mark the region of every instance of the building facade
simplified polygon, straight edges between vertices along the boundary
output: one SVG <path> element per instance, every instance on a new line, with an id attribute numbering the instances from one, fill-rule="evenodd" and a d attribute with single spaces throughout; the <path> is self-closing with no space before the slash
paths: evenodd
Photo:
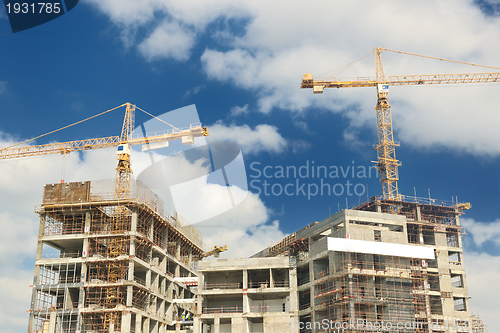
<path id="1" fill-rule="evenodd" d="M 471 205 L 465 204 L 444 205 L 414 198 L 410 201 L 392 201 L 373 199 L 351 210 L 344 210 L 321 222 L 315 222 L 283 239 L 275 245 L 265 249 L 246 261 L 245 265 L 251 267 L 266 258 L 282 258 L 296 272 L 295 281 L 290 283 L 297 286 L 298 319 L 285 312 L 279 314 L 288 322 L 280 330 L 294 332 L 350 332 L 485 332 L 485 326 L 479 318 L 471 316 L 465 274 L 461 237 L 463 230 L 460 226 L 459 217 Z M 261 326 L 228 327 L 219 325 L 218 332 L 274 332 L 272 328 Z M 222 322 L 217 317 L 226 316 L 218 313 L 203 313 L 199 312 L 203 323 Z M 209 311 L 213 296 L 205 292 L 199 294 L 198 309 L 202 305 Z M 208 278 L 218 271 L 217 262 L 204 267 L 203 275 Z M 251 308 L 242 309 L 240 316 L 251 314 Z M 224 262 L 224 267 L 231 267 L 239 261 Z M 214 329 L 202 329 L 203 333 L 214 333 Z M 227 291 L 220 289 L 216 293 L 223 296 Z"/>
<path id="2" fill-rule="evenodd" d="M 279 333 L 290 332 L 290 323 L 298 320 L 298 315 L 296 267 L 288 257 L 277 257 L 273 258 L 239 259 L 226 260 L 228 259 L 210 260 L 199 262 L 198 269 L 198 294 L 197 313 L 194 324 L 195 332 L 210 333 L 272 332 Z M 298 329 L 291 331 L 298 333 Z"/>

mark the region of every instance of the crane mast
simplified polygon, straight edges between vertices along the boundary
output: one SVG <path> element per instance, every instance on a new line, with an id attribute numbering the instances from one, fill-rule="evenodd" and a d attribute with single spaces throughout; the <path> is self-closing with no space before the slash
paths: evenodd
<path id="1" fill-rule="evenodd" d="M 132 172 L 130 162 L 130 150 L 129 139 L 132 133 L 134 125 L 134 115 L 135 107 L 129 103 L 126 103 L 126 109 L 121 136 L 121 141 L 118 147 L 117 157 L 118 159 L 118 165 L 116 169 L 115 194 L 115 198 L 119 200 L 125 198 L 129 198 L 130 188 L 130 179 Z"/>
<path id="2" fill-rule="evenodd" d="M 395 151 L 395 147 L 399 145 L 394 142 L 392 122 L 391 107 L 387 99 L 388 89 L 388 85 L 385 78 L 381 56 L 381 51 L 379 47 L 375 51 L 377 90 L 377 104 L 375 108 L 377 117 L 378 139 L 378 144 L 374 147 L 377 151 L 377 160 L 376 164 L 383 189 L 383 199 L 399 200 L 400 196 L 398 192 L 398 187 L 397 183 L 399 179 L 398 172 L 398 166 L 401 165 L 396 158 Z"/>
<path id="3" fill-rule="evenodd" d="M 377 103 L 375 108 L 377 121 L 378 142 L 375 146 L 377 153 L 377 161 L 375 161 L 379 174 L 379 179 L 382 183 L 384 200 L 402 200 L 398 188 L 399 177 L 398 168 L 401 164 L 396 158 L 395 149 L 399 144 L 394 139 L 391 111 L 391 107 L 387 98 L 389 86 L 435 84 L 477 83 L 500 82 L 500 72 L 476 73 L 412 75 L 385 76 L 381 55 L 383 51 L 388 51 L 420 57 L 487 68 L 500 69 L 499 67 L 486 66 L 414 54 L 406 52 L 396 51 L 378 47 L 374 48 L 376 79 L 358 78 L 351 80 L 339 80 L 333 77 L 313 79 L 312 74 L 304 74 L 301 85 L 302 89 L 313 89 L 313 94 L 322 94 L 325 88 L 370 87 L 377 87 Z M 398 210 L 395 205 L 392 210 Z"/>
<path id="4" fill-rule="evenodd" d="M 115 199 L 119 202 L 120 200 L 129 198 L 130 192 L 130 180 L 132 172 L 130 160 L 130 147 L 129 142 L 134 126 L 134 115 L 135 107 L 129 103 L 126 103 L 126 108 L 121 135 L 117 153 L 118 164 L 116 169 L 115 190 Z M 113 232 L 119 234 L 125 228 L 128 221 L 129 209 L 122 205 L 116 205 L 113 211 Z M 115 258 L 126 252 L 126 237 L 112 237 L 110 244 L 110 257 Z M 119 288 L 106 288 L 106 294 L 105 307 L 109 309 L 115 308 L 118 303 L 119 296 Z M 120 277 L 121 271 L 121 267 L 120 262 L 111 260 L 108 266 L 108 277 L 110 282 L 117 282 Z M 116 317 L 118 313 L 114 312 L 107 312 L 104 317 L 104 325 L 107 330 L 118 318 Z"/>

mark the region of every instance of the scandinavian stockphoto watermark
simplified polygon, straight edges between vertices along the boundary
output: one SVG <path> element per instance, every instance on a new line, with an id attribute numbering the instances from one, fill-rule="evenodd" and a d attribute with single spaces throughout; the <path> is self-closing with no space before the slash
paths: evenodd
<path id="1" fill-rule="evenodd" d="M 292 329 L 309 330 L 315 329 L 316 330 L 329 330 L 335 332 L 341 332 L 345 330 L 360 330 L 364 331 L 368 330 L 372 331 L 377 330 L 383 331 L 396 329 L 400 330 L 404 329 L 406 330 L 423 329 L 423 322 L 394 322 L 381 320 L 379 321 L 371 321 L 367 319 L 350 319 L 347 321 L 340 321 L 330 320 L 325 318 L 324 320 L 314 322 L 310 321 L 305 322 L 294 319 L 290 319 L 290 325 Z"/>
<path id="2" fill-rule="evenodd" d="M 300 166 L 290 165 L 286 166 L 278 165 L 274 166 L 270 165 L 263 165 L 259 162 L 254 162 L 250 164 L 251 173 L 249 174 L 250 180 L 249 185 L 257 194 L 267 196 L 304 196 L 311 201 L 311 197 L 320 196 L 363 196 L 367 194 L 367 190 L 366 179 L 378 177 L 376 166 L 355 165 L 354 161 L 349 165 L 344 166 L 330 165 L 316 165 L 314 160 L 308 160 Z"/>

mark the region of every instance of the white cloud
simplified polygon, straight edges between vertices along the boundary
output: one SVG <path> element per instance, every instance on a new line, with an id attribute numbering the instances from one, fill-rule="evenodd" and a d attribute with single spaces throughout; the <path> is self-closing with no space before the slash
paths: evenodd
<path id="1" fill-rule="evenodd" d="M 2 94 L 6 92 L 7 90 L 7 82 L 5 81 L 0 81 L 0 94 Z"/>
<path id="2" fill-rule="evenodd" d="M 239 106 L 235 106 L 231 108 L 230 112 L 231 116 L 236 117 L 244 114 L 248 114 L 249 110 L 248 108 L 248 104 L 245 104 L 245 105 L 241 107 Z"/>
<path id="3" fill-rule="evenodd" d="M 93 5 L 106 15 L 116 24 L 123 27 L 127 26 L 144 24 L 153 19 L 155 11 L 159 9 L 159 1 L 149 0 L 138 2 L 134 0 L 105 1 L 99 0 L 89 0 L 86 2 Z"/>
<path id="4" fill-rule="evenodd" d="M 268 223 L 269 215 L 269 211 L 257 195 L 252 193 L 248 193 L 247 198 L 234 209 L 202 223 L 196 226 L 203 232 L 205 243 L 213 245 L 228 245 L 228 251 L 221 254 L 221 258 L 226 258 L 247 257 L 256 253 L 266 247 L 274 244 L 286 236 L 280 229 L 278 221 Z"/>
<path id="5" fill-rule="evenodd" d="M 28 286 L 32 284 L 33 278 L 33 270 L 14 269 L 11 274 L 0 274 L 0 292 L 2 295 L 2 301 L 0 304 L 0 321 L 2 324 L 2 333 L 26 332 L 28 325 L 28 313 L 26 312 L 29 308 L 32 289 Z"/>
<path id="6" fill-rule="evenodd" d="M 292 144 L 292 152 L 295 153 L 300 153 L 304 152 L 308 150 L 312 147 L 312 144 L 310 142 L 303 140 L 294 140 Z"/>
<path id="7" fill-rule="evenodd" d="M 172 58 L 179 61 L 185 61 L 189 59 L 191 49 L 194 44 L 194 33 L 176 23 L 165 22 L 160 25 L 143 41 L 138 46 L 139 50 L 144 57 L 149 61 L 161 59 Z"/>
<path id="8" fill-rule="evenodd" d="M 470 309 L 472 313 L 477 314 L 484 320 L 487 326 L 488 332 L 494 332 L 500 325 L 500 318 L 498 315 L 498 300 L 497 296 L 500 295 L 500 287 L 498 283 L 500 276 L 500 256 L 493 256 L 486 253 L 464 252 L 464 266 L 467 274 L 466 278 L 468 293 L 471 297 L 470 302 Z"/>
<path id="9" fill-rule="evenodd" d="M 91 4 L 107 15 L 121 30 L 122 38 L 132 45 L 136 45 L 147 60 L 170 58 L 183 61 L 189 58 L 192 48 L 210 23 L 237 21 L 242 29 L 235 31 L 230 24 L 214 25 L 210 30 L 213 41 L 200 58 L 206 75 L 213 80 L 227 82 L 256 94 L 258 110 L 268 113 L 277 108 L 296 113 L 319 109 L 341 112 L 350 122 L 351 127 L 375 128 L 375 89 L 342 89 L 338 91 L 328 91 L 322 96 L 313 96 L 310 91 L 299 91 L 298 86 L 304 73 L 320 74 L 350 63 L 377 46 L 468 62 L 499 66 L 500 45 L 491 41 L 500 39 L 500 16 L 485 17 L 474 0 L 427 0 L 416 3 L 381 1 L 367 3 L 360 1 L 311 3 L 282 1 L 267 2 L 250 0 L 234 3 L 227 0 L 188 2 L 161 0 L 150 0 L 146 2 L 107 0 L 89 0 Z M 496 85 L 475 87 L 457 86 L 443 88 L 439 86 L 392 88 L 389 96 L 393 109 L 394 125 L 397 140 L 421 148 L 439 149 L 444 147 L 477 155 L 500 155 L 500 134 L 493 125 L 500 121 L 500 115 L 493 111 L 500 102 L 500 95 L 495 93 Z M 473 72 L 490 70 L 383 52 L 384 67 L 387 74 L 411 74 Z M 351 68 L 339 77 L 374 76 L 373 58 L 369 57 Z M 137 30 L 154 31 L 144 39 Z M 374 21 L 379 15 L 392 19 Z"/>
<path id="10" fill-rule="evenodd" d="M 472 235 L 473 240 L 476 246 L 481 247 L 485 242 L 490 241 L 494 242 L 495 244 L 500 245 L 500 219 L 496 219 L 494 222 L 488 223 L 477 222 L 473 219 L 469 218 L 461 218 L 460 221 L 461 225 L 465 228 L 467 233 Z"/>
<path id="11" fill-rule="evenodd" d="M 201 91 L 207 88 L 206 87 L 205 85 L 199 85 L 187 91 L 186 92 L 184 95 L 185 98 L 190 96 L 193 95 L 197 94 Z"/>
<path id="12" fill-rule="evenodd" d="M 484 252 L 467 251 L 468 243 L 464 241 L 464 267 L 467 274 L 466 278 L 468 291 L 470 298 L 470 309 L 474 314 L 478 313 L 486 323 L 489 331 L 493 330 L 500 325 L 500 320 L 497 315 L 498 311 L 498 300 L 491 295 L 500 295 L 500 287 L 497 282 L 500 278 L 500 256 L 494 256 Z M 467 234 L 472 236 L 472 240 L 477 247 L 481 247 L 486 241 L 491 241 L 500 246 L 500 218 L 490 223 L 477 222 L 471 218 L 461 218 L 460 223 L 466 230 Z"/>
<path id="13" fill-rule="evenodd" d="M 177 60 L 184 61 L 188 59 L 197 33 L 203 33 L 206 26 L 218 18 L 242 18 L 246 16 L 245 4 L 235 3 L 229 0 L 185 2 L 166 0 L 148 0 L 139 2 L 134 0 L 90 0 L 85 2 L 93 6 L 110 18 L 113 24 L 121 29 L 120 36 L 126 47 L 138 45 L 140 53 L 149 61 L 164 58 L 172 58 Z M 152 34 L 143 39 L 143 30 L 149 31 L 154 30 Z"/>
<path id="14" fill-rule="evenodd" d="M 255 154 L 264 151 L 275 153 L 280 153 L 284 151 L 287 146 L 287 141 L 278 133 L 278 129 L 274 126 L 265 124 L 257 125 L 254 130 L 247 125 L 240 126 L 232 125 L 227 126 L 219 122 L 209 126 L 210 135 L 209 137 L 211 141 L 228 141 L 237 143 L 241 147 L 244 154 Z"/>
<path id="15" fill-rule="evenodd" d="M 73 110 L 78 111 L 82 110 L 84 107 L 84 106 L 83 102 L 79 101 L 72 103 L 70 106 Z"/>

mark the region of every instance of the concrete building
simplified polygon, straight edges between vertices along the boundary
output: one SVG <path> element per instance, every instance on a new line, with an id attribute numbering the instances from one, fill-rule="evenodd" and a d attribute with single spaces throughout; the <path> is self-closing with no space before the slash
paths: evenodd
<path id="1" fill-rule="evenodd" d="M 131 184 L 130 197 L 125 200 L 115 200 L 114 181 L 83 182 L 45 185 L 43 203 L 39 209 L 40 223 L 28 332 L 160 332 L 184 330 L 189 323 L 180 320 L 194 314 L 194 296 L 188 283 L 196 280 L 195 263 L 203 254 L 201 233 L 189 226 L 184 226 L 176 219 L 163 212 L 163 203 L 154 193 L 135 182 Z"/>
<path id="2" fill-rule="evenodd" d="M 463 230 L 460 226 L 459 217 L 470 205 L 437 203 L 427 199 L 407 198 L 403 201 L 373 199 L 351 210 L 344 210 L 320 222 L 315 222 L 256 254 L 251 259 L 218 261 L 200 265 L 204 283 L 224 283 L 225 273 L 238 272 L 240 279 L 226 280 L 236 284 L 246 278 L 245 269 L 266 265 L 266 258 L 281 258 L 297 274 L 290 275 L 290 286 L 297 286 L 298 320 L 293 309 L 278 314 L 283 316 L 281 331 L 326 332 L 485 332 L 484 325 L 479 318 L 471 316 L 463 261 L 461 237 Z M 199 294 L 198 306 L 201 323 L 208 325 L 202 329 L 202 333 L 239 332 L 273 332 L 274 328 L 257 325 L 234 325 L 233 318 L 254 318 L 253 310 L 244 304 L 240 295 L 233 305 L 244 306 L 238 315 L 229 315 L 221 308 L 224 295 L 244 294 L 244 290 L 220 288 L 212 292 L 205 290 Z M 273 267 L 264 266 L 272 272 Z"/>
<path id="3" fill-rule="evenodd" d="M 242 333 L 319 332 L 485 332 L 484 326 L 479 318 L 471 316 L 463 259 L 460 216 L 471 205 L 437 203 L 428 199 L 408 198 L 400 201 L 372 199 L 351 210 L 344 210 L 320 222 L 314 222 L 249 258 L 239 259 L 201 260 L 205 257 L 201 233 L 178 217 L 174 218 L 163 212 L 163 202 L 152 192 L 139 183 L 131 184 L 129 198 L 117 200 L 114 194 L 114 180 L 45 185 L 43 204 L 39 207 L 40 225 L 28 332 L 53 333 L 58 332 L 146 332 Z"/>
<path id="4" fill-rule="evenodd" d="M 276 257 L 274 258 L 244 259 L 228 260 L 224 259 L 204 261 L 199 263 L 197 315 L 194 322 L 195 332 L 199 330 L 204 333 L 280 332 L 290 332 L 290 322 L 298 319 L 297 288 L 296 270 L 295 266 L 288 257 Z"/>

